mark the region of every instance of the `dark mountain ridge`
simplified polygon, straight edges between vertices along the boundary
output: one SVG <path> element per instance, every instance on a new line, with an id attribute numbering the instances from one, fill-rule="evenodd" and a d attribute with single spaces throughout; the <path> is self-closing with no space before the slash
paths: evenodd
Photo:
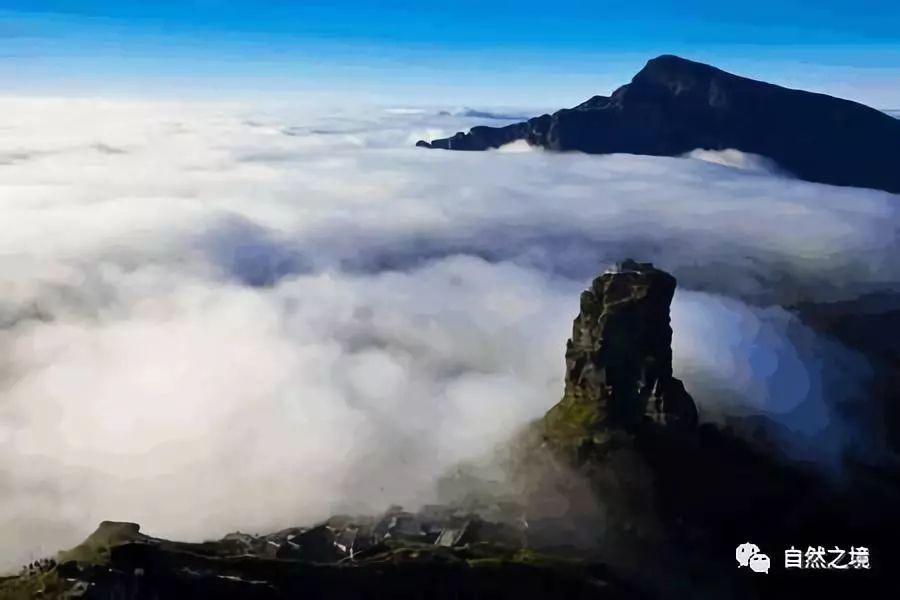
<path id="1" fill-rule="evenodd" d="M 792 175 L 812 182 L 878 189 L 900 194 L 900 121 L 885 113 L 856 102 L 821 94 L 787 88 L 735 75 L 711 66 L 667 54 L 650 60 L 631 82 L 618 88 L 608 97 L 598 95 L 574 107 L 504 127 L 479 126 L 449 138 L 417 142 L 420 147 L 456 150 L 489 150 L 517 140 L 552 151 L 578 151 L 592 154 L 625 153 L 677 157 L 696 149 L 722 150 L 729 149 L 766 156 Z"/>

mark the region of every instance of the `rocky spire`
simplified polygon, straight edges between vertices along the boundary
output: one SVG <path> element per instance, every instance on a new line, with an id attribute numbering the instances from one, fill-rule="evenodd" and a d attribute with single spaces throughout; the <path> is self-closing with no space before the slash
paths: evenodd
<path id="1" fill-rule="evenodd" d="M 692 428 L 697 425 L 697 412 L 693 401 L 681 382 L 672 376 L 671 328 L 669 310 L 676 286 L 676 278 L 650 264 L 627 260 L 610 269 L 594 280 L 589 290 L 582 293 L 580 311 L 574 322 L 572 336 L 567 343 L 565 388 L 564 397 L 544 418 L 545 439 L 574 449 L 580 457 L 610 440 L 615 432 L 634 433 L 648 422 L 655 422 L 664 426 Z"/>

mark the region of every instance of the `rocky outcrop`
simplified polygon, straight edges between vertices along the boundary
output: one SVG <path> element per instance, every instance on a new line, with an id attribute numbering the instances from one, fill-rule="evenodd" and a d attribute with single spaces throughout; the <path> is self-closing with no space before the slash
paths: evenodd
<path id="1" fill-rule="evenodd" d="M 593 515 L 577 517 L 575 526 L 589 522 L 596 528 L 596 552 L 616 565 L 637 575 L 638 565 L 647 564 L 652 578 L 670 580 L 678 574 L 656 572 L 657 565 L 672 562 L 664 557 L 670 536 L 666 521 L 667 499 L 660 497 L 662 478 L 644 452 L 646 445 L 656 439 L 690 440 L 697 434 L 698 414 L 694 401 L 672 369 L 670 307 L 676 287 L 676 278 L 650 264 L 626 260 L 603 272 L 580 297 L 580 309 L 566 345 L 566 371 L 563 398 L 525 432 L 512 457 L 510 468 L 515 483 L 530 504 L 539 505 L 562 488 L 573 501 L 586 493 L 579 489 L 579 479 L 587 483 L 591 498 L 598 508 Z"/>
<path id="2" fill-rule="evenodd" d="M 790 89 L 730 74 L 714 67 L 666 54 L 651 60 L 631 81 L 608 96 L 596 96 L 577 106 L 504 127 L 477 127 L 449 138 L 418 142 L 420 147 L 456 150 L 487 150 L 518 140 L 553 151 L 576 151 L 594 154 L 625 153 L 677 157 L 696 149 L 724 150 L 733 149 L 768 157 L 786 171 L 801 179 L 829 184 L 873 188 L 900 194 L 900 121 L 880 111 L 858 103 L 821 94 Z"/>
<path id="3" fill-rule="evenodd" d="M 590 289 L 582 293 L 580 314 L 574 320 L 572 337 L 567 341 L 565 389 L 563 399 L 549 411 L 544 420 L 547 436 L 553 442 L 570 444 L 579 456 L 589 455 L 593 446 L 604 441 L 616 430 L 633 431 L 648 420 L 667 426 L 691 428 L 697 425 L 697 411 L 693 401 L 681 382 L 672 375 L 671 331 L 669 309 L 676 286 L 675 278 L 651 265 L 627 260 L 595 279 Z"/>
<path id="4" fill-rule="evenodd" d="M 848 463 L 838 481 L 807 465 L 796 464 L 765 443 L 765 436 L 750 441 L 730 430 L 699 422 L 693 399 L 672 372 L 669 309 L 677 281 L 651 265 L 627 261 L 599 276 L 581 296 L 581 305 L 566 352 L 566 377 L 563 398 L 527 431 L 517 449 L 513 468 L 528 499 L 565 487 L 570 476 L 560 480 L 560 469 L 571 469 L 589 485 L 601 513 L 594 526 L 600 549 L 598 558 L 644 582 L 654 582 L 652 591 L 662 596 L 726 598 L 784 597 L 811 592 L 878 589 L 870 573 L 849 575 L 839 582 L 802 579 L 783 569 L 781 552 L 792 545 L 818 545 L 810 541 L 828 537 L 829 547 L 859 545 L 862 538 L 885 559 L 897 557 L 890 539 L 900 533 L 900 517 L 892 507 L 900 501 L 897 470 Z M 734 548 L 749 539 L 772 552 L 773 572 L 762 582 L 745 578 L 733 567 Z"/>

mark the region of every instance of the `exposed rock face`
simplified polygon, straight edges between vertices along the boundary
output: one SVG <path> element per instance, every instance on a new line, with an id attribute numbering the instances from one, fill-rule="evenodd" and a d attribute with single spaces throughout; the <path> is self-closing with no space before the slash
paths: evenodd
<path id="1" fill-rule="evenodd" d="M 573 469 L 588 483 L 600 510 L 595 520 L 598 554 L 621 562 L 617 566 L 634 569 L 638 564 L 658 565 L 668 536 L 658 496 L 660 478 L 642 452 L 643 441 L 660 432 L 691 436 L 697 432 L 698 414 L 693 400 L 672 371 L 670 308 L 676 286 L 675 278 L 649 264 L 626 260 L 597 277 L 581 296 L 580 309 L 566 347 L 566 377 L 563 397 L 525 436 L 524 449 L 512 467 L 531 502 L 563 487 L 571 497 L 583 495 L 565 469 Z"/>
<path id="2" fill-rule="evenodd" d="M 814 182 L 873 188 L 900 194 L 900 122 L 885 113 L 851 101 L 820 94 L 786 88 L 737 76 L 706 65 L 666 54 L 651 60 L 629 83 L 616 90 L 610 97 L 596 96 L 575 107 L 505 127 L 474 127 L 468 134 L 458 133 L 450 138 L 419 142 L 416 146 L 455 150 L 485 150 L 523 139 L 530 144 L 554 151 L 577 151 L 594 154 L 627 153 L 676 157 L 698 148 L 714 150 L 733 149 L 766 156 L 797 177 Z"/>
<path id="3" fill-rule="evenodd" d="M 675 278 L 649 265 L 628 260 L 598 277 L 581 297 L 581 310 L 574 322 L 572 337 L 567 341 L 565 391 L 563 400 L 546 415 L 545 422 L 553 435 L 574 436 L 584 443 L 591 443 L 604 433 L 616 428 L 632 432 L 647 419 L 669 426 L 695 427 L 697 423 L 697 412 L 693 401 L 681 382 L 672 376 L 671 328 L 669 310 L 676 286 Z"/>
<path id="4" fill-rule="evenodd" d="M 763 581 L 742 579 L 733 564 L 733 549 L 748 538 L 773 552 L 772 565 L 781 559 L 779 553 L 797 541 L 828 537 L 830 544 L 848 547 L 863 539 L 885 557 L 895 555 L 889 540 L 900 532 L 900 519 L 891 506 L 900 501 L 896 470 L 880 472 L 860 465 L 849 466 L 840 484 L 716 426 L 699 423 L 694 401 L 672 373 L 669 309 L 676 283 L 674 278 L 650 265 L 627 261 L 597 278 L 583 295 L 566 354 L 567 371 L 564 397 L 525 436 L 523 453 L 528 494 L 535 496 L 561 486 L 556 465 L 536 470 L 547 454 L 588 481 L 603 514 L 594 533 L 601 542 L 599 558 L 654 585 L 662 597 L 788 597 L 804 588 L 832 592 L 838 584 L 849 590 L 873 589 L 874 579 L 858 573 L 839 582 L 809 582 L 779 568 Z"/>

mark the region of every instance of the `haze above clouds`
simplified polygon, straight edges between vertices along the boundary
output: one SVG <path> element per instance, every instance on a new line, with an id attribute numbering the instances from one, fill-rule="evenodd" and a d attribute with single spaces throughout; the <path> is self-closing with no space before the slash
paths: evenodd
<path id="1" fill-rule="evenodd" d="M 803 183 L 772 172 L 766 160 L 733 153 L 695 153 L 693 158 L 556 155 L 533 150 L 457 153 L 412 148 L 416 142 L 519 114 L 401 107 L 290 110 L 249 106 L 8 99 L 0 101 L 0 512 L 0 565 L 14 565 L 76 543 L 101 519 L 137 520 L 150 534 L 183 538 L 217 537 L 234 529 L 262 531 L 307 522 L 334 512 L 427 501 L 435 475 L 458 461 L 477 456 L 555 403 L 562 392 L 563 352 L 582 289 L 610 263 L 628 257 L 655 263 L 680 278 L 673 311 L 675 367 L 709 420 L 725 414 L 765 414 L 815 441 L 825 454 L 837 452 L 851 433 L 835 418 L 834 404 L 857 401 L 868 372 L 862 359 L 810 332 L 781 306 L 800 300 L 835 300 L 898 287 L 898 198 L 887 193 Z"/>

